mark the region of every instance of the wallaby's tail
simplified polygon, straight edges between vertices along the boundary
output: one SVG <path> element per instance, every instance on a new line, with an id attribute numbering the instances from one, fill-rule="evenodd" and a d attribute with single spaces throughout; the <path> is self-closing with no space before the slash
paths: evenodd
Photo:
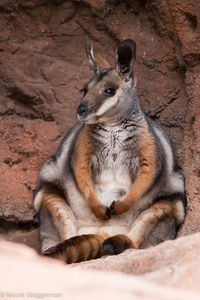
<path id="1" fill-rule="evenodd" d="M 43 255 L 51 257 L 56 258 L 63 261 L 68 264 L 98 258 L 104 255 L 105 255 L 105 253 L 103 247 L 103 243 L 106 238 L 104 236 L 96 234 L 88 234 L 86 235 L 82 235 L 73 237 L 62 242 L 57 245 L 52 247 L 48 249 L 44 252 L 42 253 Z"/>

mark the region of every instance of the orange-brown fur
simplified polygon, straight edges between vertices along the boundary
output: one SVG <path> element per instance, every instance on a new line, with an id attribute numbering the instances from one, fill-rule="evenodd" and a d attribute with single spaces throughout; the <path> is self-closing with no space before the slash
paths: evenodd
<path id="1" fill-rule="evenodd" d="M 94 191 L 92 184 L 90 171 L 90 167 L 91 157 L 94 151 L 89 130 L 86 126 L 80 135 L 77 145 L 76 149 L 75 162 L 75 176 L 78 187 L 84 198 L 92 211 L 97 217 L 101 219 L 105 219 L 109 216 L 106 215 L 107 210 L 106 206 L 103 205 L 97 197 Z"/>
<path id="2" fill-rule="evenodd" d="M 113 204 L 112 210 L 112 214 L 118 215 L 127 211 L 131 209 L 147 191 L 151 185 L 153 181 L 155 174 L 156 166 L 156 157 L 155 144 L 152 137 L 149 132 L 147 127 L 145 127 L 140 131 L 139 142 L 139 155 L 140 173 L 137 178 L 130 190 L 124 197 Z"/>
<path id="3" fill-rule="evenodd" d="M 106 60 L 98 53 L 95 51 L 94 52 L 94 57 L 100 69 L 102 69 L 109 68 L 110 66 Z"/>

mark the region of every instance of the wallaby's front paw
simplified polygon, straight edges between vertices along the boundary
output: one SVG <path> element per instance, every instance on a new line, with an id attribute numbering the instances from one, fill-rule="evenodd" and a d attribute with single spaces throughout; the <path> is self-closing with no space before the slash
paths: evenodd
<path id="1" fill-rule="evenodd" d="M 111 209 L 103 205 L 99 205 L 94 207 L 93 206 L 92 210 L 94 214 L 95 214 L 97 218 L 104 220 L 105 220 L 109 219 L 111 215 L 110 210 Z"/>
<path id="2" fill-rule="evenodd" d="M 110 215 L 114 215 L 115 213 L 115 207 L 116 201 L 113 201 L 110 206 L 109 211 L 110 211 Z"/>
<path id="3" fill-rule="evenodd" d="M 122 208 L 121 205 L 120 200 L 116 201 L 113 201 L 110 206 L 110 214 L 113 215 L 118 215 L 122 213 L 123 212 L 122 210 L 123 206 Z"/>
<path id="4" fill-rule="evenodd" d="M 129 210 L 129 206 L 128 208 L 123 201 L 119 200 L 115 201 L 113 201 L 110 206 L 110 215 L 118 215 L 123 213 Z"/>

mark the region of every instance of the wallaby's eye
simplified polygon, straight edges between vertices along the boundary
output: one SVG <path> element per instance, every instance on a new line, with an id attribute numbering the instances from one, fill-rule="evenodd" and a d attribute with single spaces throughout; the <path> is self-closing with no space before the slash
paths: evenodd
<path id="1" fill-rule="evenodd" d="M 83 92 L 84 96 L 86 95 L 88 91 L 87 88 L 84 88 L 79 91 L 82 92 Z"/>
<path id="2" fill-rule="evenodd" d="M 113 97 L 115 95 L 116 91 L 116 89 L 114 88 L 108 88 L 104 90 L 104 94 L 109 97 Z"/>

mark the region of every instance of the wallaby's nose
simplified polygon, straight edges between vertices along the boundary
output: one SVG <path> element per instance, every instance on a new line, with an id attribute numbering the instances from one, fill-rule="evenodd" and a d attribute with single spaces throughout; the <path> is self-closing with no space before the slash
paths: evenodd
<path id="1" fill-rule="evenodd" d="M 77 113 L 80 115 L 84 115 L 87 111 L 87 105 L 85 104 L 81 104 L 78 106 Z"/>

